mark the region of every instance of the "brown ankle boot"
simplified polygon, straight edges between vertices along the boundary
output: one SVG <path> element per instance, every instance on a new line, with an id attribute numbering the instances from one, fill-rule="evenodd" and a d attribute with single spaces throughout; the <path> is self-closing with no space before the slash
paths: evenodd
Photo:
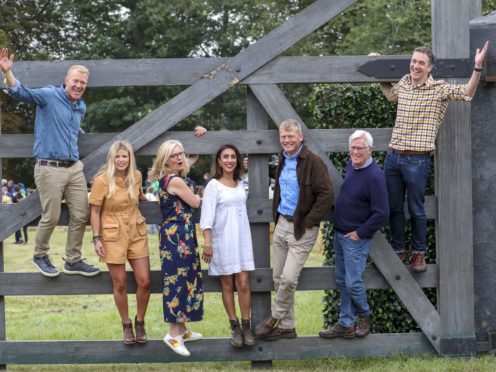
<path id="1" fill-rule="evenodd" d="M 123 340 L 124 344 L 134 344 L 136 341 L 133 331 L 133 327 L 132 322 L 129 318 L 129 321 L 126 323 L 122 322 L 123 330 Z"/>
<path id="2" fill-rule="evenodd" d="M 251 329 L 250 319 L 242 319 L 242 333 L 244 345 L 250 346 L 255 345 L 256 341 L 256 338 Z"/>
<path id="3" fill-rule="evenodd" d="M 238 318 L 234 320 L 230 319 L 231 328 L 232 332 L 232 336 L 230 341 L 233 347 L 242 347 L 243 345 L 243 334 L 239 324 Z"/>
<path id="4" fill-rule="evenodd" d="M 147 336 L 147 334 L 145 328 L 145 324 L 144 320 L 142 321 L 138 321 L 136 315 L 135 320 L 136 343 L 142 344 L 146 343 L 148 341 Z"/>

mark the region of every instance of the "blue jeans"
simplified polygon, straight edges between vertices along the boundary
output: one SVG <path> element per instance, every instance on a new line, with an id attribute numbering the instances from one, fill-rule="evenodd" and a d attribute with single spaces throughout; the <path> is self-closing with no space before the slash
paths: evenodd
<path id="1" fill-rule="evenodd" d="M 386 178 L 389 198 L 390 216 L 390 243 L 395 251 L 399 253 L 403 252 L 405 248 L 405 218 L 404 211 L 405 191 L 411 222 L 412 237 L 411 240 L 412 250 L 421 252 L 425 252 L 426 246 L 427 220 L 424 208 L 425 192 L 430 168 L 431 158 L 429 154 L 402 155 L 390 150 L 386 157 L 384 165 L 384 171 Z"/>
<path id="2" fill-rule="evenodd" d="M 370 308 L 368 304 L 365 286 L 362 277 L 366 264 L 369 249 L 372 239 L 353 240 L 338 232 L 335 232 L 334 239 L 334 248 L 336 256 L 335 268 L 336 276 L 336 282 L 340 291 L 340 305 L 339 324 L 344 327 L 350 327 L 354 325 L 356 316 L 365 317 L 370 317 Z"/>

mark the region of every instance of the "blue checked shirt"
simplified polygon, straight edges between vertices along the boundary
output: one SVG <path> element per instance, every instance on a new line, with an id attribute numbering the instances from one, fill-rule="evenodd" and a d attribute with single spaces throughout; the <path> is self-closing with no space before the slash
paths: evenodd
<path id="1" fill-rule="evenodd" d="M 284 164 L 279 179 L 281 201 L 278 207 L 278 212 L 283 215 L 293 216 L 297 206 L 299 193 L 299 188 L 296 170 L 298 156 L 303 146 L 303 144 L 293 156 L 289 156 L 286 151 L 282 151 L 285 158 Z"/>
<path id="2" fill-rule="evenodd" d="M 16 85 L 8 89 L 8 92 L 17 99 L 29 103 L 36 104 L 36 111 L 34 135 L 34 143 L 33 154 L 35 158 L 40 159 L 63 160 L 79 160 L 79 155 L 77 143 L 80 126 L 86 111 L 86 105 L 81 99 L 73 103 L 66 94 L 63 86 L 56 87 L 52 86 L 48 86 L 37 89 L 33 89 L 25 87 L 16 79 Z"/>

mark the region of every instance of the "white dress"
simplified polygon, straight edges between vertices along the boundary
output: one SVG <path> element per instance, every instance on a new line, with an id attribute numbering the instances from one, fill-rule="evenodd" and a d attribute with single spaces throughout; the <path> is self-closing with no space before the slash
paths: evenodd
<path id="1" fill-rule="evenodd" d="M 207 185 L 205 189 L 202 203 L 200 224 L 201 230 L 211 229 L 213 255 L 209 267 L 209 276 L 229 275 L 243 271 L 251 271 L 255 270 L 251 235 L 246 205 L 247 196 L 242 179 L 238 181 L 238 185 L 234 188 L 223 185 L 217 179 L 212 179 Z"/>

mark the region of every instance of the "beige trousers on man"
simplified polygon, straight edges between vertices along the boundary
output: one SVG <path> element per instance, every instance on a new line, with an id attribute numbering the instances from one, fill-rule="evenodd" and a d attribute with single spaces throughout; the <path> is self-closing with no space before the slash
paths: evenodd
<path id="1" fill-rule="evenodd" d="M 295 328 L 294 313 L 294 297 L 300 273 L 314 245 L 320 228 L 316 226 L 306 230 L 300 240 L 296 240 L 294 236 L 294 227 L 293 223 L 280 216 L 274 231 L 273 238 L 272 264 L 273 272 L 273 279 L 276 292 L 272 309 L 272 317 L 280 319 L 279 327 L 285 329 L 290 329 Z"/>
<path id="2" fill-rule="evenodd" d="M 43 165 L 36 164 L 34 172 L 35 181 L 40 197 L 42 209 L 42 215 L 39 222 L 35 242 L 35 256 L 40 257 L 45 256 L 48 252 L 50 248 L 49 241 L 53 231 L 59 220 L 61 209 L 61 203 L 64 198 L 69 209 L 70 219 L 68 230 L 66 249 L 66 261 L 70 263 L 74 263 L 81 260 L 82 241 L 85 229 L 88 219 L 88 194 L 85 177 L 83 171 L 84 164 L 79 160 L 73 166 L 68 168 Z"/>

